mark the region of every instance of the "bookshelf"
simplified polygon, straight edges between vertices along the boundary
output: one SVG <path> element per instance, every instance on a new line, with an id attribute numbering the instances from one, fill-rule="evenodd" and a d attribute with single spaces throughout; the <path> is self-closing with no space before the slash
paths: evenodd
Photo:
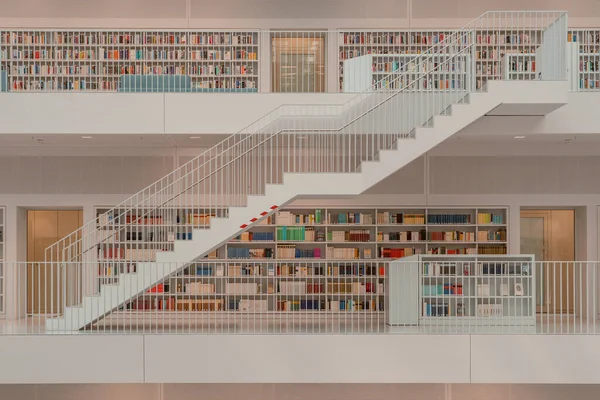
<path id="1" fill-rule="evenodd" d="M 388 310 L 388 321 L 393 325 L 413 324 L 437 326 L 455 325 L 470 326 L 476 325 L 491 326 L 507 325 L 514 326 L 535 326 L 536 307 L 535 300 L 535 280 L 534 257 L 525 255 L 501 255 L 487 256 L 483 255 L 469 256 L 418 255 L 401 259 L 389 266 L 397 276 L 391 273 L 387 282 L 390 295 Z M 409 291 L 418 286 L 418 303 L 415 308 L 415 302 L 395 302 L 392 293 L 401 294 Z"/>
<path id="2" fill-rule="evenodd" d="M 422 208 L 400 207 L 396 208 L 290 208 L 284 209 L 252 226 L 218 250 L 219 258 L 237 259 L 292 260 L 365 260 L 399 258 L 417 254 L 506 254 L 508 243 L 508 209 L 503 207 L 487 208 Z"/>
<path id="3" fill-rule="evenodd" d="M 311 261 L 306 262 L 231 260 L 217 260 L 194 263 L 147 291 L 124 307 L 121 311 L 136 312 L 159 310 L 163 313 L 201 313 L 205 315 L 217 315 L 221 318 L 227 314 L 255 316 L 259 314 L 289 314 L 363 315 L 383 319 L 386 272 L 384 263 L 373 261 L 350 262 L 346 261 L 331 262 Z"/>
<path id="4" fill-rule="evenodd" d="M 156 91 L 156 87 L 135 86 L 131 87 L 122 78 L 126 76 L 161 76 L 168 91 L 256 90 L 259 80 L 259 38 L 258 31 L 104 31 L 38 31 L 13 30 L 0 32 L 0 52 L 1 66 L 8 74 L 9 91 Z M 171 77 L 187 77 L 182 88 Z"/>
<path id="5" fill-rule="evenodd" d="M 578 48 L 577 52 L 579 57 L 575 60 L 575 64 L 571 67 L 576 70 L 577 74 L 573 78 L 578 82 L 574 85 L 581 91 L 588 91 L 600 89 L 600 29 L 586 29 L 584 30 L 573 30 L 569 31 L 567 39 L 569 43 L 574 43 Z"/>
<path id="6" fill-rule="evenodd" d="M 508 208 L 421 208 L 415 207 L 353 208 L 286 208 L 256 223 L 202 260 L 196 261 L 136 298 L 120 311 L 128 313 L 152 311 L 173 314 L 199 312 L 203 315 L 246 314 L 312 314 L 316 313 L 366 315 L 383 320 L 385 310 L 388 273 L 386 261 L 416 254 L 440 253 L 449 254 L 506 253 Z M 154 216 L 152 211 L 143 211 L 146 219 L 141 224 L 127 225 L 110 214 L 101 214 L 109 208 L 97 207 L 98 222 L 114 235 L 118 232 L 117 239 L 111 239 L 106 246 L 113 249 L 134 249 L 151 252 L 172 249 L 174 239 L 187 240 L 192 228 L 189 216 L 193 211 L 174 207 Z M 100 283 L 113 283 L 125 266 L 135 266 L 136 261 L 153 260 L 145 258 L 131 260 L 125 254 L 122 261 L 103 257 L 104 246 L 99 246 Z M 157 240 L 148 240 L 155 226 L 169 225 L 172 235 L 167 240 L 153 235 Z M 224 211 L 214 210 L 213 215 L 221 215 Z"/>
<path id="7" fill-rule="evenodd" d="M 413 90 L 466 90 L 468 86 L 468 71 L 470 71 L 470 57 L 466 55 L 443 55 L 437 57 L 433 60 L 409 54 L 368 54 L 343 61 L 343 92 L 361 92 L 369 90 L 373 87 L 377 89 L 396 89 L 410 85 Z M 418 78 L 430 71 L 433 77 L 426 80 Z M 401 73 L 403 78 L 398 79 Z"/>

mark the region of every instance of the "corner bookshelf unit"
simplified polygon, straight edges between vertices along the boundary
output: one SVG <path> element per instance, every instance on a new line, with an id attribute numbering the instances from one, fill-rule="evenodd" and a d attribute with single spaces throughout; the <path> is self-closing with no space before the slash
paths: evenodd
<path id="1" fill-rule="evenodd" d="M 122 31 L 46 31 L 13 30 L 0 32 L 0 53 L 1 67 L 8 73 L 8 91 L 179 91 L 240 90 L 254 89 L 259 87 L 258 31 L 142 31 L 138 30 Z M 161 89 L 141 83 L 147 76 L 164 77 Z M 124 79 L 129 76 L 136 79 Z"/>
<path id="2" fill-rule="evenodd" d="M 571 30 L 568 34 L 568 42 L 578 45 L 578 59 L 574 59 L 570 65 L 573 69 L 577 71 L 576 80 L 576 86 L 581 91 L 600 90 L 600 29 L 587 29 L 585 30 Z"/>
<path id="3" fill-rule="evenodd" d="M 288 314 L 300 315 L 307 314 L 313 317 L 320 314 L 331 316 L 352 314 L 354 318 L 361 315 L 383 320 L 386 271 L 384 263 L 375 261 L 341 261 L 333 262 L 311 261 L 251 261 L 217 260 L 194 263 L 142 294 L 122 308 L 123 312 L 138 312 L 159 310 L 163 313 L 198 313 L 216 316 L 220 318 L 243 316 L 251 317 Z"/>
<path id="4" fill-rule="evenodd" d="M 418 320 L 418 325 L 503 326 L 519 327 L 535 325 L 536 312 L 535 281 L 535 268 L 534 257 L 529 255 L 471 256 L 440 256 L 420 255 L 401 259 L 391 265 L 387 293 L 402 293 L 413 287 L 418 286 L 418 307 L 405 310 L 406 304 L 399 302 L 394 303 L 392 297 L 388 308 L 388 320 L 400 325 L 405 321 Z M 404 268 L 400 272 L 394 273 L 393 268 Z"/>
<path id="5" fill-rule="evenodd" d="M 460 55 L 450 54 L 437 57 L 435 61 L 409 54 L 370 54 L 346 60 L 343 63 L 344 69 L 343 92 L 359 92 L 368 91 L 373 87 L 377 89 L 397 89 L 411 85 L 410 89 L 419 90 L 466 90 L 468 86 L 468 72 L 470 68 L 470 57 L 466 55 Z M 429 72 L 433 75 L 434 79 L 418 79 Z"/>

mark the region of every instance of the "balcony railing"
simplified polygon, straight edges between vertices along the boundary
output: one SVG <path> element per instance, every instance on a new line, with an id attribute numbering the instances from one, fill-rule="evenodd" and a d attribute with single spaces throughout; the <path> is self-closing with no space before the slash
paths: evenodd
<path id="1" fill-rule="evenodd" d="M 465 262 L 447 263 L 435 270 L 429 262 L 370 260 L 303 261 L 299 259 L 287 262 L 263 260 L 210 260 L 194 263 L 149 289 L 145 289 L 124 303 L 116 290 L 110 304 L 103 304 L 110 312 L 82 329 L 79 333 L 100 334 L 122 333 L 277 334 L 426 334 L 600 334 L 598 323 L 598 282 L 600 262 L 547 262 L 499 261 L 488 264 Z M 147 269 L 131 270 L 127 259 L 94 263 L 99 274 L 81 274 L 94 269 L 79 263 L 6 263 L 6 319 L 0 322 L 0 332 L 6 334 L 36 334 L 46 332 L 45 320 L 62 314 L 66 311 L 83 313 L 97 305 L 98 297 L 90 297 L 78 308 L 69 307 L 82 301 L 81 288 L 103 286 L 103 290 L 111 290 L 110 280 L 126 279 L 129 285 L 144 287 L 144 281 L 153 279 Z M 172 264 L 158 264 L 159 272 L 161 268 L 172 270 Z M 51 333 L 73 333 L 71 329 L 63 328 Z"/>

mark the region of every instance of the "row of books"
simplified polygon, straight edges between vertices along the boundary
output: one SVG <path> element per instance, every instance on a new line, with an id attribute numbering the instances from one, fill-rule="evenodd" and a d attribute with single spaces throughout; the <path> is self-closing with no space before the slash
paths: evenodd
<path id="1" fill-rule="evenodd" d="M 241 89 L 252 88 L 256 88 L 256 82 L 252 80 L 234 79 L 212 79 L 208 80 L 204 77 L 203 80 L 193 83 L 192 86 L 193 88 L 202 89 L 229 88 Z"/>
<path id="2" fill-rule="evenodd" d="M 377 231 L 377 242 L 405 242 L 412 241 L 417 242 L 426 240 L 427 235 L 425 230 L 418 231 L 413 231 L 391 232 L 385 232 Z"/>
<path id="3" fill-rule="evenodd" d="M 401 213 L 385 212 L 377 212 L 377 224 L 406 224 L 411 225 L 424 224 L 425 218 L 425 214 L 419 213 L 407 213 L 399 212 Z"/>
<path id="4" fill-rule="evenodd" d="M 99 85 L 92 81 L 82 79 L 78 79 L 61 81 L 51 78 L 39 79 L 33 80 L 30 79 L 26 80 L 12 79 L 10 85 L 13 91 L 46 91 L 69 90 L 98 90 Z"/>
<path id="5" fill-rule="evenodd" d="M 315 241 L 316 237 L 314 228 L 302 226 L 278 226 L 276 229 L 276 236 L 278 241 L 304 241 L 311 242 Z"/>
<path id="6" fill-rule="evenodd" d="M 237 50 L 231 51 L 227 50 L 208 49 L 204 50 L 193 50 L 189 52 L 189 59 L 192 60 L 257 60 L 257 53 L 252 51 L 242 50 Z"/>
<path id="7" fill-rule="evenodd" d="M 584 78 L 580 79 L 580 88 L 583 89 L 595 89 L 600 88 L 600 80 L 598 79 L 597 79 Z"/>
<path id="8" fill-rule="evenodd" d="M 516 60 L 512 59 L 508 64 L 508 68 L 509 72 L 532 72 L 532 73 L 536 71 L 535 66 L 536 66 L 535 61 L 536 60 Z"/>
<path id="9" fill-rule="evenodd" d="M 258 248 L 249 248 L 227 247 L 227 257 L 231 259 L 237 259 L 235 258 L 246 259 L 269 259 L 274 258 L 274 252 L 272 248 L 266 248 L 262 249 Z"/>
<path id="10" fill-rule="evenodd" d="M 11 56 L 13 60 L 34 60 L 61 61 L 84 60 L 97 60 L 97 54 L 95 50 L 59 50 L 50 48 L 52 49 L 29 50 L 15 49 L 11 50 Z"/>
<path id="11" fill-rule="evenodd" d="M 277 301 L 277 311 L 300 311 L 304 310 L 327 311 L 333 311 L 337 312 L 342 311 L 384 311 L 383 303 L 376 299 L 372 300 L 363 300 L 365 301 L 351 299 L 339 300 L 333 300 L 327 301 L 307 299 L 308 300 L 293 300 Z"/>
<path id="12" fill-rule="evenodd" d="M 502 245 L 487 245 L 483 246 L 479 246 L 477 252 L 478 254 L 485 255 L 490 255 L 507 254 L 507 250 L 506 246 Z"/>
<path id="13" fill-rule="evenodd" d="M 477 234 L 477 240 L 482 242 L 489 241 L 506 241 L 506 231 L 504 230 L 499 230 L 497 231 L 478 231 Z"/>
<path id="14" fill-rule="evenodd" d="M 133 44 L 144 45 L 148 44 L 183 45 L 188 43 L 188 33 L 181 32 L 177 33 L 160 32 L 146 33 L 135 32 L 129 33 L 62 32 L 39 32 L 35 33 L 25 32 L 3 32 L 1 38 L 1 44 L 61 44 L 74 45 L 115 44 Z M 189 43 L 196 45 L 247 45 L 256 43 L 256 34 L 210 32 L 201 34 L 195 33 L 189 33 Z"/>
<path id="15" fill-rule="evenodd" d="M 422 250 L 418 248 L 379 248 L 379 258 L 391 258 L 395 259 L 405 257 L 412 256 L 417 254 L 421 254 Z"/>
<path id="16" fill-rule="evenodd" d="M 471 224 L 471 214 L 427 214 L 427 223 L 430 224 Z"/>
<path id="17" fill-rule="evenodd" d="M 476 43 L 479 44 L 527 44 L 532 43 L 530 34 L 521 33 L 517 34 L 497 34 L 478 34 L 476 38 Z"/>
<path id="18" fill-rule="evenodd" d="M 339 57 L 340 61 L 371 54 L 378 55 L 390 55 L 405 54 L 417 56 L 425 53 L 428 49 L 424 47 L 417 48 L 411 47 L 402 48 L 380 47 L 371 48 L 367 47 L 365 48 L 351 49 L 346 49 L 339 52 Z M 461 50 L 461 46 L 448 45 L 441 49 L 436 49 L 436 54 L 455 55 Z"/>
<path id="19" fill-rule="evenodd" d="M 293 245 L 277 245 L 277 257 L 281 259 L 294 259 L 311 258 L 320 259 L 322 255 L 320 248 L 308 249 L 303 249 L 297 248 Z"/>
<path id="20" fill-rule="evenodd" d="M 588 31 L 586 32 L 568 32 L 568 42 L 579 42 L 583 44 L 600 44 L 600 31 Z"/>
<path id="21" fill-rule="evenodd" d="M 339 34 L 339 40 L 341 44 L 350 45 L 362 45 L 366 44 L 389 45 L 411 44 L 428 45 L 432 45 L 443 41 L 448 35 L 444 33 L 435 33 L 381 32 L 346 32 Z M 465 38 L 465 43 L 467 43 L 468 38 Z"/>
<path id="22" fill-rule="evenodd" d="M 349 213 L 328 214 L 328 224 L 361 224 L 366 225 L 373 224 L 373 215 L 366 213 L 357 213 L 347 212 Z"/>
<path id="23" fill-rule="evenodd" d="M 600 71 L 599 66 L 600 68 L 600 61 L 596 59 L 597 60 L 584 60 L 580 61 L 580 66 L 579 68 L 580 72 L 596 72 Z"/>
<path id="24" fill-rule="evenodd" d="M 254 65 L 232 65 L 226 64 L 222 65 L 216 64 L 218 65 L 194 65 L 191 70 L 191 74 L 203 76 L 204 75 L 214 76 L 227 75 L 254 75 Z"/>
<path id="25" fill-rule="evenodd" d="M 478 213 L 477 219 L 477 223 L 480 224 L 503 224 L 504 220 L 503 215 L 499 214 L 485 213 Z"/>
<path id="26" fill-rule="evenodd" d="M 246 242 L 259 241 L 274 241 L 274 232 L 252 232 L 248 231 L 242 233 L 235 238 L 234 241 Z"/>
<path id="27" fill-rule="evenodd" d="M 347 231 L 331 231 L 327 232 L 327 240 L 331 242 L 370 242 L 370 230 L 366 229 L 351 229 Z"/>
<path id="28" fill-rule="evenodd" d="M 448 231 L 446 232 L 428 232 L 427 236 L 429 240 L 434 241 L 446 241 L 475 242 L 475 232 L 457 231 Z"/>
<path id="29" fill-rule="evenodd" d="M 479 75 L 497 75 L 499 74 L 498 69 L 498 64 L 496 63 L 481 63 L 481 62 L 476 64 L 476 73 Z"/>
<path id="30" fill-rule="evenodd" d="M 361 249 L 357 248 L 339 248 L 328 246 L 326 252 L 327 259 L 361 259 Z M 371 249 L 362 249 L 362 258 L 368 259 L 372 257 L 371 253 Z"/>
<path id="31" fill-rule="evenodd" d="M 465 305 L 461 303 L 453 304 L 445 302 L 432 301 L 424 301 L 422 304 L 422 317 L 449 317 L 451 316 L 460 317 L 468 315 L 465 311 Z"/>
<path id="32" fill-rule="evenodd" d="M 463 295 L 463 285 L 459 283 L 442 283 L 444 284 L 428 285 L 422 285 L 422 296 L 430 296 L 453 295 L 459 296 Z"/>
<path id="33" fill-rule="evenodd" d="M 276 220 L 278 225 L 305 225 L 322 224 L 324 220 L 324 210 L 320 209 L 315 209 L 313 213 L 299 214 L 301 213 L 294 213 L 287 211 L 282 211 L 278 212 Z"/>
<path id="34" fill-rule="evenodd" d="M 46 65 L 42 64 L 36 64 L 32 65 L 24 65 L 12 66 L 11 71 L 11 75 L 40 75 L 47 76 L 70 75 L 97 75 L 96 66 L 77 65 L 69 66 Z"/>
<path id="35" fill-rule="evenodd" d="M 441 246 L 443 247 L 428 248 L 427 254 L 434 255 L 438 254 L 445 255 L 466 255 L 483 254 L 473 247 L 467 248 L 449 248 Z"/>

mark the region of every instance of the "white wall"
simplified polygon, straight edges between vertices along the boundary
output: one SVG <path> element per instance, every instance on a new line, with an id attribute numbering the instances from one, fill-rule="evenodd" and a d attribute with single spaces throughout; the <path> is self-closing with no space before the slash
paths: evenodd
<path id="1" fill-rule="evenodd" d="M 23 0 L 18 2 L 3 0 L 0 4 L 3 11 L 0 26 L 23 27 L 64 27 L 87 28 L 91 27 L 152 28 L 238 28 L 285 28 L 289 29 L 316 28 L 396 28 L 459 27 L 487 10 L 565 10 L 570 12 L 570 26 L 599 26 L 600 8 L 595 0 L 576 0 L 569 2 L 558 0 L 505 0 L 501 2 L 490 0 L 377 0 L 368 3 L 358 0 L 333 0 L 325 2 L 317 0 L 227 0 L 216 2 L 205 0 L 176 0 L 165 2 L 158 0 L 145 1 L 139 0 L 119 1 L 115 0 L 75 2 L 67 0 Z"/>
<path id="2" fill-rule="evenodd" d="M 317 105 L 321 104 L 342 105 L 356 95 L 338 93 L 316 94 L 274 94 L 270 93 L 250 94 L 231 94 L 203 93 L 199 94 L 67 93 L 30 94 L 26 93 L 0 93 L 0 107 L 3 111 L 0 134 L 72 134 L 76 135 L 131 134 L 234 134 L 281 105 L 298 104 Z M 600 121 L 595 114 L 600 105 L 600 93 L 568 93 L 568 104 L 544 117 L 486 117 L 474 123 L 459 133 L 457 137 L 467 137 L 473 141 L 491 139 L 510 131 L 514 135 L 525 134 L 580 135 L 600 133 Z"/>
<path id="3" fill-rule="evenodd" d="M 468 399 L 469 390 L 461 390 L 460 383 L 600 384 L 599 363 L 600 335 L 418 335 L 414 334 L 362 335 L 157 335 L 80 335 L 0 336 L 0 357 L 6 362 L 0 363 L 0 383 L 214 383 L 233 384 L 256 383 L 332 383 L 345 384 L 450 383 L 459 392 L 450 399 Z M 365 391 L 359 388 L 351 394 L 329 389 L 321 393 L 315 386 L 307 391 L 271 387 L 262 395 L 269 400 L 276 390 L 284 398 L 306 398 L 309 392 L 314 399 L 388 399 L 392 393 L 384 389 L 380 394 L 375 391 L 364 397 Z M 447 392 L 447 386 L 441 394 L 436 386 L 416 386 L 414 393 L 399 391 L 410 398 L 420 398 L 426 394 L 438 399 Z M 198 393 L 204 393 L 209 398 L 229 399 L 237 391 L 211 391 L 209 387 L 200 387 Z M 171 387 L 162 394 L 179 395 L 178 399 L 188 399 L 185 388 Z M 6 393 L 0 384 L 0 399 Z M 249 390 L 249 399 L 257 392 Z M 511 399 L 510 395 L 498 399 Z"/>
<path id="4" fill-rule="evenodd" d="M 354 95 L 337 93 L 325 94 L 251 94 L 239 93 L 235 94 L 203 93 L 196 94 L 108 93 L 34 93 L 0 93 L 0 107 L 3 111 L 3 122 L 0 126 L 0 134 L 72 134 L 79 135 L 94 134 L 176 134 L 181 133 L 204 134 L 234 134 L 281 105 L 290 104 L 343 104 Z"/>

